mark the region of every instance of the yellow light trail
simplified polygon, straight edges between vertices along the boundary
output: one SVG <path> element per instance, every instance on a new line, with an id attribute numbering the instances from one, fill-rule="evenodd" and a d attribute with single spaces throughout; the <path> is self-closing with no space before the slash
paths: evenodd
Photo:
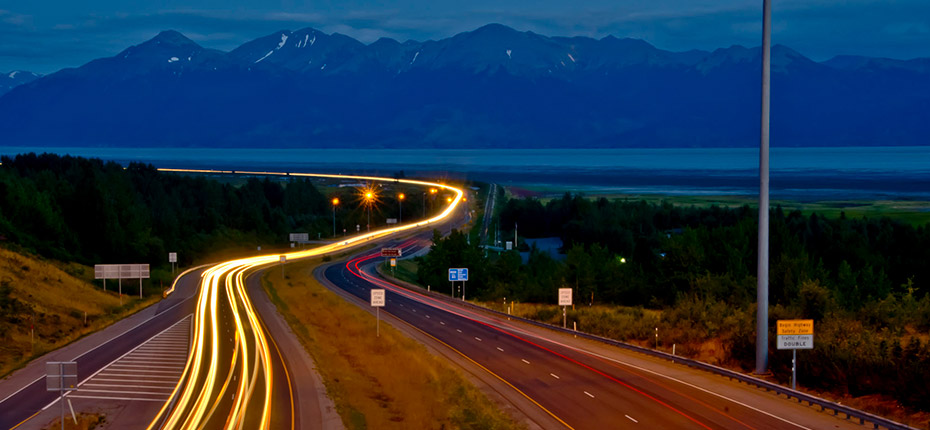
<path id="1" fill-rule="evenodd" d="M 195 313 L 191 350 L 182 375 L 169 398 L 149 425 L 148 429 L 201 429 L 209 424 L 212 429 L 220 422 L 225 429 L 256 428 L 271 429 L 272 393 L 274 377 L 270 344 L 245 287 L 245 278 L 253 271 L 279 262 L 282 254 L 288 261 L 319 256 L 344 250 L 386 236 L 434 224 L 449 217 L 464 198 L 463 190 L 449 185 L 424 181 L 366 176 L 276 172 L 227 171 L 198 169 L 157 169 L 164 172 L 238 174 L 308 177 L 402 183 L 430 188 L 431 193 L 440 188 L 453 192 L 455 196 L 441 213 L 429 219 L 356 235 L 337 242 L 306 250 L 281 254 L 271 254 L 233 260 L 210 266 L 202 275 Z M 225 327 L 220 324 L 220 312 L 230 312 L 234 331 L 231 351 L 232 361 L 221 360 L 220 343 Z M 229 410 L 218 410 L 228 391 L 233 393 Z M 182 273 L 177 279 L 188 273 L 207 266 L 201 266 Z M 172 294 L 178 280 L 164 294 Z"/>

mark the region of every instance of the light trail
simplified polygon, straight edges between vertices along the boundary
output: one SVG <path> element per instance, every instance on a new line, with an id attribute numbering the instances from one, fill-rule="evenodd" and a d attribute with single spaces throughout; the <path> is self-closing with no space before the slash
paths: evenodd
<path id="1" fill-rule="evenodd" d="M 162 172 L 267 175 L 326 178 L 401 183 L 432 188 L 441 188 L 455 193 L 455 197 L 441 213 L 429 219 L 356 235 L 337 242 L 306 250 L 280 254 L 271 254 L 233 260 L 211 266 L 202 273 L 194 320 L 191 350 L 182 375 L 169 398 L 149 425 L 147 429 L 202 429 L 206 427 L 232 429 L 251 428 L 270 429 L 272 418 L 272 392 L 274 380 L 271 345 L 246 289 L 245 280 L 248 274 L 279 262 L 282 255 L 288 261 L 320 256 L 345 250 L 393 234 L 434 224 L 449 217 L 464 197 L 463 190 L 449 185 L 424 181 L 367 176 L 273 172 L 225 171 L 197 169 L 157 169 Z M 165 295 L 174 292 L 177 279 Z"/>

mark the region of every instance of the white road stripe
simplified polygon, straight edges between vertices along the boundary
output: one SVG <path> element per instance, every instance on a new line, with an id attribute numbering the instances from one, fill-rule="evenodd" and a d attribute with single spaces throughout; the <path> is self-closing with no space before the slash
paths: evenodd
<path id="1" fill-rule="evenodd" d="M 553 373 L 550 373 L 550 376 L 554 377 L 555 379 L 559 379 L 561 378 L 557 375 Z"/>
<path id="2" fill-rule="evenodd" d="M 482 341 L 482 339 L 478 337 L 476 337 L 474 338 L 478 341 Z"/>
<path id="3" fill-rule="evenodd" d="M 635 423 L 638 423 L 638 421 L 632 417 L 628 415 L 626 415 L 624 416 Z"/>
<path id="4" fill-rule="evenodd" d="M 596 397 L 592 394 L 586 391 L 584 391 L 585 394 L 592 398 Z"/>
<path id="5" fill-rule="evenodd" d="M 520 360 L 527 364 L 530 364 L 530 362 L 524 359 L 522 359 Z"/>
<path id="6" fill-rule="evenodd" d="M 498 351 L 504 352 L 504 350 L 502 348 L 498 347 L 497 346 L 497 350 L 500 350 Z"/>
<path id="7" fill-rule="evenodd" d="M 463 332 L 459 329 L 456 329 L 457 332 L 461 333 Z"/>
<path id="8" fill-rule="evenodd" d="M 92 396 L 74 395 L 70 395 L 69 398 L 92 399 L 114 400 L 131 401 L 146 401 L 163 403 L 166 399 L 155 399 L 137 398 L 123 397 L 101 396 Z"/>
<path id="9" fill-rule="evenodd" d="M 440 322 L 441 325 L 445 325 L 445 323 L 441 321 Z"/>

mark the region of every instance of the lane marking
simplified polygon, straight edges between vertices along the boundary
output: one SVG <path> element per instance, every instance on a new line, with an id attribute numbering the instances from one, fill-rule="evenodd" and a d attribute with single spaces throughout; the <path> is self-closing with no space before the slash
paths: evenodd
<path id="1" fill-rule="evenodd" d="M 478 337 L 473 337 L 478 341 L 482 341 L 482 339 Z"/>
<path id="2" fill-rule="evenodd" d="M 426 315 L 426 318 L 430 319 L 431 317 L 428 315 Z"/>
<path id="3" fill-rule="evenodd" d="M 441 325 L 445 325 L 445 323 L 441 321 L 440 322 Z"/>
<path id="4" fill-rule="evenodd" d="M 638 421 L 632 417 L 628 415 L 626 415 L 624 416 L 635 423 L 638 423 Z"/>
<path id="5" fill-rule="evenodd" d="M 561 378 L 557 375 L 553 373 L 550 373 L 550 376 L 554 377 L 555 379 L 559 379 Z"/>
<path id="6" fill-rule="evenodd" d="M 463 332 L 459 329 L 456 329 L 457 332 L 461 333 Z"/>
<path id="7" fill-rule="evenodd" d="M 145 401 L 163 403 L 165 402 L 165 399 L 157 399 L 135 398 L 123 397 L 101 396 L 92 396 L 74 395 L 70 395 L 69 398 L 82 399 L 95 399 L 110 400 L 133 401 Z"/>
<path id="8" fill-rule="evenodd" d="M 526 364 L 530 364 L 530 362 L 524 359 L 521 359 L 521 361 L 522 361 Z"/>
<path id="9" fill-rule="evenodd" d="M 497 346 L 497 350 L 501 351 L 499 352 L 504 352 L 504 350 L 502 348 L 498 347 Z"/>
<path id="10" fill-rule="evenodd" d="M 586 391 L 584 391 L 584 395 L 585 394 L 592 398 L 594 398 L 596 397 L 592 394 Z"/>

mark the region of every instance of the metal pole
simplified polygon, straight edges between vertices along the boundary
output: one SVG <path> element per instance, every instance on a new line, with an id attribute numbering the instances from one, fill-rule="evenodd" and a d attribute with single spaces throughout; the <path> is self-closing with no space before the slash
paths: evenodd
<path id="1" fill-rule="evenodd" d="M 380 307 L 376 307 L 377 322 L 376 323 L 376 337 L 380 337 Z"/>
<path id="2" fill-rule="evenodd" d="M 61 429 L 64 430 L 64 402 L 63 395 L 64 391 L 63 376 L 63 366 L 64 366 L 63 362 L 59 362 L 59 372 L 60 382 L 59 386 L 60 400 L 60 411 Z"/>
<path id="3" fill-rule="evenodd" d="M 566 319 L 567 321 L 567 307 L 565 306 L 563 306 L 563 328 L 567 328 Z"/>
<path id="4" fill-rule="evenodd" d="M 336 232 L 335 215 L 335 205 L 333 205 L 333 237 L 336 237 Z"/>
<path id="5" fill-rule="evenodd" d="M 402 201 L 404 200 L 400 199 L 399 202 L 399 223 L 402 223 Z"/>
<path id="6" fill-rule="evenodd" d="M 796 389 L 796 379 L 797 361 L 796 356 L 797 350 L 793 348 L 792 369 L 792 390 Z"/>
<path id="7" fill-rule="evenodd" d="M 118 280 L 119 290 L 119 292 L 120 302 L 122 306 L 122 302 L 121 285 L 121 278 L 122 280 L 121 276 Z"/>
<path id="8" fill-rule="evenodd" d="M 769 132 L 770 84 L 771 4 L 770 0 L 763 0 L 762 82 L 761 101 L 760 169 L 759 217 L 758 230 L 757 303 L 756 369 L 754 373 L 761 374 L 767 372 L 768 338 L 768 291 L 769 259 Z"/>

